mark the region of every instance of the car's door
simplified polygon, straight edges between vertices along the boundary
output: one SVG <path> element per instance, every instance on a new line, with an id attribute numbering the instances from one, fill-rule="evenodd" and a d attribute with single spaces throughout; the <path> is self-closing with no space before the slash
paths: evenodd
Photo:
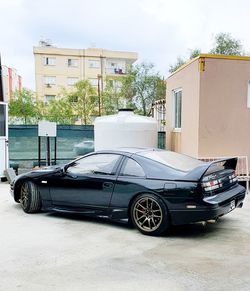
<path id="1" fill-rule="evenodd" d="M 116 154 L 100 153 L 98 154 L 93 154 L 82 158 L 76 161 L 68 167 L 65 173 L 61 174 L 57 174 L 52 177 L 49 182 L 51 196 L 53 205 L 62 206 L 62 205 L 76 207 L 91 206 L 108 207 L 110 202 L 116 179 L 117 178 L 116 173 L 117 168 L 121 160 L 122 156 Z"/>
<path id="2" fill-rule="evenodd" d="M 141 165 L 133 159 L 129 157 L 125 158 L 120 171 L 119 175 L 117 179 L 110 206 L 115 207 L 127 208 L 129 203 L 134 195 L 139 193 L 143 193 L 147 192 L 150 181 L 146 179 L 145 173 Z"/>

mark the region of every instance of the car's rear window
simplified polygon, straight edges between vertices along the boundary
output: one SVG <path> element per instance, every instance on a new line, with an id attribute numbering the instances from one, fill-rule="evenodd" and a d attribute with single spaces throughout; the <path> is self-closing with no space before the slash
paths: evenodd
<path id="1" fill-rule="evenodd" d="M 150 151 L 148 152 L 143 152 L 137 153 L 140 155 L 151 159 L 181 171 L 188 172 L 192 170 L 198 166 L 205 163 L 194 158 L 174 152 L 170 151 Z"/>

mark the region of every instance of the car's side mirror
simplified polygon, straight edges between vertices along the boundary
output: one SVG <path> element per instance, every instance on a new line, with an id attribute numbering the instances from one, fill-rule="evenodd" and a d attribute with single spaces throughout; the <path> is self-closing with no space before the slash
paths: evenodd
<path id="1" fill-rule="evenodd" d="M 63 175 L 70 177 L 74 179 L 78 178 L 76 177 L 78 176 L 72 173 L 68 172 L 67 171 L 67 170 L 70 166 L 71 168 L 71 165 L 65 165 L 63 168 Z"/>
<path id="2" fill-rule="evenodd" d="M 74 163 L 68 163 L 70 164 L 66 164 L 63 168 L 63 170 L 66 174 L 68 168 L 74 165 Z"/>

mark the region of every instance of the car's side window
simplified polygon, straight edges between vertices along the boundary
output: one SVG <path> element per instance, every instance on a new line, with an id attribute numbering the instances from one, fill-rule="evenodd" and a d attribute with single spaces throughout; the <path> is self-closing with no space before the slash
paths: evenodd
<path id="1" fill-rule="evenodd" d="M 126 176 L 141 177 L 145 177 L 145 173 L 142 167 L 134 160 L 130 158 L 127 158 L 124 163 L 120 173 L 121 176 Z"/>
<path id="2" fill-rule="evenodd" d="M 111 175 L 115 174 L 114 170 L 115 171 L 117 163 L 121 156 L 117 154 L 95 154 L 83 158 L 78 160 L 71 166 L 67 169 L 67 172 L 77 174 L 82 174 Z"/>

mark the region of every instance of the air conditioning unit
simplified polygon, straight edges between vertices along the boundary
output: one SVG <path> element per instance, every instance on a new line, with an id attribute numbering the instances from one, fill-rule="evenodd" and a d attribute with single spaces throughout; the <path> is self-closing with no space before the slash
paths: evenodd
<path id="1" fill-rule="evenodd" d="M 51 84 L 46 84 L 47 89 L 48 88 L 51 88 Z"/>

